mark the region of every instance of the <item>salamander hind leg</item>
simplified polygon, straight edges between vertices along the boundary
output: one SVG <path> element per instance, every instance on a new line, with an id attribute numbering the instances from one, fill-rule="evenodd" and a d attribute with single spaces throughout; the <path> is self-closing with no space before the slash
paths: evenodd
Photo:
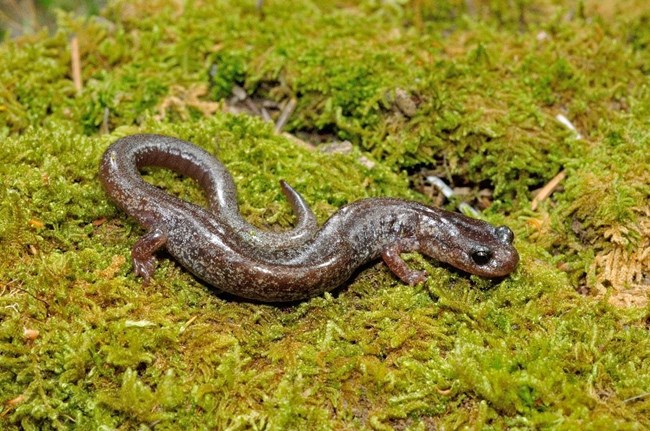
<path id="1" fill-rule="evenodd" d="M 132 259 L 135 275 L 143 277 L 145 284 L 149 283 L 155 270 L 156 260 L 154 253 L 166 244 L 167 240 L 167 234 L 160 229 L 154 228 L 139 239 L 132 248 Z"/>
<path id="2" fill-rule="evenodd" d="M 382 252 L 382 258 L 385 263 L 393 273 L 405 283 L 411 285 L 415 285 L 425 281 L 427 276 L 426 271 L 420 271 L 412 270 L 400 256 L 400 253 L 415 250 L 409 242 L 397 242 L 387 246 Z"/>

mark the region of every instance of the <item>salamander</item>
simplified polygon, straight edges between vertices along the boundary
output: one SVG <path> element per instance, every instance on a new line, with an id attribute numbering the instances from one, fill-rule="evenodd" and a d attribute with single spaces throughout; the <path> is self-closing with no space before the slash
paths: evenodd
<path id="1" fill-rule="evenodd" d="M 427 272 L 412 270 L 400 257 L 400 253 L 416 251 L 466 272 L 488 278 L 507 276 L 516 268 L 519 256 L 513 245 L 514 234 L 507 226 L 499 226 L 413 201 L 394 198 L 370 198 L 358 200 L 340 208 L 320 228 L 314 215 L 300 194 L 284 181 L 279 182 L 296 215 L 295 227 L 283 232 L 274 232 L 258 228 L 247 222 L 239 211 L 234 181 L 225 166 L 208 152 L 193 144 L 173 137 L 151 134 L 136 134 L 119 139 L 110 145 L 101 159 L 99 178 L 106 193 L 120 208 L 146 229 L 147 233 L 136 241 L 131 254 L 135 274 L 149 283 L 155 271 L 157 250 L 164 248 L 184 267 L 200 279 L 218 289 L 243 298 L 268 302 L 284 302 L 306 299 L 341 286 L 364 264 L 381 257 L 389 269 L 403 282 L 412 285 L 425 281 Z M 197 181 L 207 197 L 207 208 L 182 200 L 144 181 L 139 170 L 147 165 L 170 169 Z"/>

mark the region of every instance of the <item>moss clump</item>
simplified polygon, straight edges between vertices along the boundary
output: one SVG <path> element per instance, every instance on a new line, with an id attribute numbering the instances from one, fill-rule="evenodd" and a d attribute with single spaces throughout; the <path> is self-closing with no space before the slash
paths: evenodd
<path id="1" fill-rule="evenodd" d="M 650 155 L 647 150 L 650 144 L 650 139 L 645 126 L 631 121 L 610 129 L 600 145 L 592 151 L 592 158 L 571 164 L 571 175 L 566 184 L 566 192 L 560 197 L 561 203 L 556 214 L 557 218 L 554 234 L 547 237 L 544 241 L 553 241 L 553 246 L 563 253 L 558 257 L 576 278 L 586 276 L 586 285 L 599 295 L 610 294 L 612 303 L 627 306 L 643 306 L 648 303 L 647 286 L 648 269 L 650 265 L 650 210 L 647 204 L 650 198 Z M 589 265 L 585 265 L 585 255 L 588 259 Z"/>
<path id="2" fill-rule="evenodd" d="M 57 34 L 36 33 L 0 45 L 0 248 L 0 421 L 3 429 L 414 429 L 451 428 L 498 429 L 642 429 L 650 427 L 650 374 L 647 295 L 649 194 L 647 56 L 647 7 L 642 4 L 620 10 L 606 3 L 518 2 L 514 7 L 496 2 L 354 2 L 297 0 L 255 7 L 254 2 L 221 1 L 198 5 L 161 0 L 140 5 L 111 1 L 100 18 L 77 19 L 62 13 Z M 408 189 L 407 174 L 424 165 L 460 185 L 494 190 L 486 219 L 513 226 L 523 261 L 507 280 L 491 281 L 460 274 L 416 254 L 407 256 L 409 264 L 432 274 L 424 286 L 402 286 L 381 263 L 368 267 L 340 291 L 282 307 L 244 302 L 216 294 L 163 254 L 151 286 L 133 277 L 128 251 L 143 231 L 107 200 L 97 181 L 97 164 L 103 150 L 116 138 L 138 132 L 166 133 L 195 142 L 221 158 L 235 176 L 242 212 L 253 223 L 273 229 L 288 228 L 294 220 L 276 182 L 285 178 L 309 201 L 321 222 L 343 204 L 363 197 L 385 195 L 425 199 Z M 287 130 L 315 141 L 346 139 L 355 144 L 351 155 L 331 155 L 298 147 L 259 119 L 226 113 L 234 86 L 242 86 L 254 103 L 298 101 Z M 195 184 L 166 170 L 150 169 L 145 178 L 179 197 L 201 203 L 203 198 Z M 562 169 L 568 174 L 563 186 L 535 212 L 528 208 L 534 191 Z M 83 90 L 77 94 L 69 75 L 68 38 L 75 33 L 81 48 Z M 569 116 L 584 137 L 580 140 L 553 119 L 558 112 Z M 371 169 L 357 162 L 361 154 L 376 161 Z"/>

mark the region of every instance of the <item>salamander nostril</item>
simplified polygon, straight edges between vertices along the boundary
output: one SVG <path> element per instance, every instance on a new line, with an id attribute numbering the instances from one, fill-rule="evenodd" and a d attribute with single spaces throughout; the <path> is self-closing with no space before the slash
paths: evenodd
<path id="1" fill-rule="evenodd" d="M 492 252 L 488 250 L 482 249 L 472 252 L 471 256 L 472 260 L 478 265 L 481 266 L 485 265 L 489 263 L 492 257 Z"/>
<path id="2" fill-rule="evenodd" d="M 512 243 L 514 239 L 514 235 L 511 229 L 506 226 L 498 226 L 495 231 L 497 238 L 503 243 L 510 244 Z"/>

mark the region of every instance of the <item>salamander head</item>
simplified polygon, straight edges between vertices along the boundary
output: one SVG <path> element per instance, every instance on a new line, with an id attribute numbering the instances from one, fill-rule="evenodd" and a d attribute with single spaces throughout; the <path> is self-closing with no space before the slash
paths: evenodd
<path id="1" fill-rule="evenodd" d="M 431 211 L 421 213 L 419 223 L 417 235 L 420 251 L 429 256 L 446 263 L 466 272 L 488 278 L 506 276 L 516 268 L 520 257 L 513 245 L 514 233 L 506 226 L 495 226 L 481 220 L 473 219 L 457 213 L 449 212 L 434 208 L 426 208 Z"/>

